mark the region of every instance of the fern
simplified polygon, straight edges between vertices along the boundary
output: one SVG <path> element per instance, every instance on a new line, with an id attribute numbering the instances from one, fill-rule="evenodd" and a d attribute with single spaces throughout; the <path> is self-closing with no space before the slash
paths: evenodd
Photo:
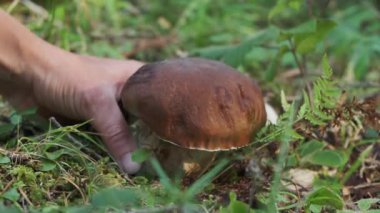
<path id="1" fill-rule="evenodd" d="M 311 103 L 309 98 L 305 91 L 303 95 L 304 101 L 299 111 L 297 116 L 298 120 L 302 119 L 306 119 L 314 125 L 323 125 L 327 122 L 333 119 L 333 115 L 331 113 L 332 109 L 334 109 L 337 103 L 337 101 L 340 95 L 340 91 L 336 84 L 332 79 L 332 69 L 329 64 L 327 56 L 325 55 L 322 61 L 323 71 L 322 76 L 317 79 L 313 84 L 313 102 Z"/>
<path id="2" fill-rule="evenodd" d="M 304 119 L 308 121 L 313 125 L 321 126 L 326 124 L 326 123 L 334 118 L 333 114 L 333 110 L 336 106 L 339 97 L 341 92 L 332 79 L 332 70 L 328 62 L 327 56 L 325 55 L 322 61 L 323 73 L 313 84 L 313 93 L 312 100 L 304 90 L 303 93 L 303 102 L 297 113 L 296 107 L 294 102 L 290 104 L 286 102 L 285 92 L 281 91 L 281 102 L 284 112 L 279 117 L 276 125 L 268 125 L 257 134 L 256 141 L 265 142 L 280 140 L 285 133 L 292 141 L 297 140 L 302 140 L 303 136 L 297 133 L 293 128 L 289 129 L 289 122 L 293 121 L 292 125 L 296 122 Z M 297 115 L 296 120 L 291 118 L 292 114 L 291 112 L 296 112 Z"/>
<path id="3" fill-rule="evenodd" d="M 294 121 L 293 115 L 296 114 L 293 112 L 296 112 L 296 108 L 294 102 L 290 104 L 286 102 L 285 97 L 284 99 L 285 95 L 282 91 L 282 105 L 284 108 L 284 113 L 280 115 L 277 121 L 276 125 L 271 124 L 262 129 L 257 135 L 255 139 L 256 141 L 264 143 L 266 142 L 277 141 L 281 141 L 285 134 L 290 141 L 299 140 L 303 139 L 303 136 L 302 136 L 296 132 L 293 128 L 289 128 L 289 126 L 292 126 Z"/>

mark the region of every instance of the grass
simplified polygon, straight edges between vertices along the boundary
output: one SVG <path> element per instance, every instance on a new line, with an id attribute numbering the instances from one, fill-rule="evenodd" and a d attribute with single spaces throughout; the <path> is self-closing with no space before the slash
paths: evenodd
<path id="1" fill-rule="evenodd" d="M 223 0 L 167 1 L 165 5 L 160 2 L 144 1 L 90 0 L 76 1 L 32 1 L 16 1 L 0 5 L 42 38 L 69 51 L 106 57 L 121 58 L 129 57 L 147 62 L 187 55 L 194 55 L 223 61 L 258 80 L 267 98 L 281 114 L 278 124 L 266 126 L 259 134 L 252 145 L 233 154 L 233 157 L 222 159 L 198 179 L 169 177 L 154 158 L 149 160 L 158 178 L 149 176 L 123 176 L 105 150 L 100 140 L 87 123 L 62 127 L 54 118 L 48 121 L 39 119 L 33 109 L 21 112 L 14 111 L 4 100 L 0 100 L 0 212 L 20 211 L 45 212 L 167 212 L 243 212 L 254 208 L 256 212 L 331 212 L 378 211 L 380 207 L 379 110 L 379 62 L 375 60 L 379 53 L 379 5 L 376 1 L 344 2 L 332 1 L 327 5 L 315 0 L 311 6 L 302 1 L 237 1 Z"/>

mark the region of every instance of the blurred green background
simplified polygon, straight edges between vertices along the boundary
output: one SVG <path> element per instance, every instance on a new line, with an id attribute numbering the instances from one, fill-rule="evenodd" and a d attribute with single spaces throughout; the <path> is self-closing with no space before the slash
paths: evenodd
<path id="1" fill-rule="evenodd" d="M 132 1 L 112 0 L 92 0 L 56 1 L 52 0 L 32 1 L 20 1 L 16 6 L 7 1 L 2 7 L 21 19 L 32 30 L 48 41 L 70 51 L 86 54 L 118 58 L 129 57 L 149 62 L 174 57 L 190 55 L 219 59 L 251 74 L 265 84 L 269 84 L 288 71 L 298 67 L 291 50 L 294 48 L 303 67 L 307 70 L 306 77 L 311 77 L 319 73 L 318 66 L 324 53 L 328 54 L 336 75 L 342 83 L 361 85 L 379 84 L 380 77 L 378 56 L 380 52 L 380 22 L 379 1 L 366 0 L 362 1 L 310 0 L 238 0 L 200 0 L 188 1 L 184 0 L 160 1 L 136 0 Z M 293 45 L 288 44 L 291 40 Z"/>

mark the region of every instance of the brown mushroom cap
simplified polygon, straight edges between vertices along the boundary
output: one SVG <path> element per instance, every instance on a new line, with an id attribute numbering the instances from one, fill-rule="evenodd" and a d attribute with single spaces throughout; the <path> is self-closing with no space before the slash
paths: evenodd
<path id="1" fill-rule="evenodd" d="M 249 144 L 252 135 L 265 124 L 266 120 L 263 97 L 257 84 L 247 76 L 220 62 L 197 58 L 184 58 L 164 61 L 145 65 L 129 78 L 122 91 L 122 103 L 125 110 L 141 119 L 154 132 L 162 139 L 186 148 L 214 151 L 238 148 Z"/>

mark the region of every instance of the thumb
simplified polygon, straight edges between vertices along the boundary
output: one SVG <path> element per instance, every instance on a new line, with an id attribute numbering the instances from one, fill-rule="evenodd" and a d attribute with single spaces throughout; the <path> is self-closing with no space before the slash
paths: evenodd
<path id="1" fill-rule="evenodd" d="M 96 130 L 100 133 L 103 140 L 108 150 L 111 155 L 121 168 L 125 172 L 129 174 L 134 174 L 140 169 L 141 165 L 131 160 L 131 156 L 132 152 L 136 149 L 136 144 L 131 134 L 128 129 L 128 126 L 118 105 L 114 99 L 94 107 L 98 108 L 93 110 L 94 114 L 92 117 L 93 121 L 92 123 Z"/>

